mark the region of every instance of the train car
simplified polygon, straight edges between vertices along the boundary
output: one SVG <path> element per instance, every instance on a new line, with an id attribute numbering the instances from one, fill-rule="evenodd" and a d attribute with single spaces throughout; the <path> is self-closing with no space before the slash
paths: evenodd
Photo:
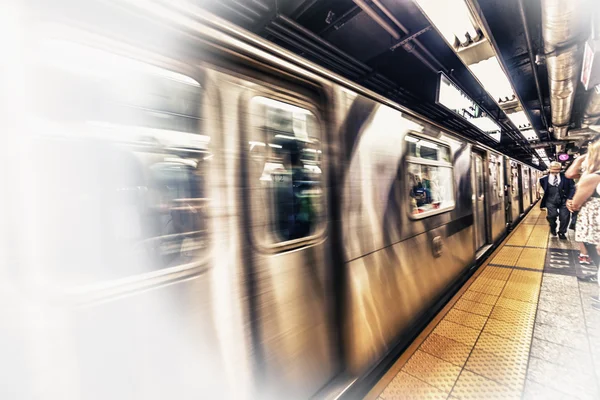
<path id="1" fill-rule="evenodd" d="M 127 399 L 199 398 L 309 398 L 328 389 L 342 391 L 348 387 L 331 385 L 343 376 L 351 383 L 369 373 L 396 348 L 411 340 L 410 332 L 422 325 L 482 258 L 524 211 L 518 199 L 532 186 L 521 183 L 522 164 L 426 120 L 415 113 L 195 7 L 174 2 L 97 0 L 80 7 L 72 0 L 38 4 L 34 12 L 24 13 L 28 34 L 22 37 L 22 52 L 30 63 L 22 78 L 27 135 L 19 138 L 30 153 L 20 168 L 29 183 L 22 212 L 29 253 L 16 279 L 20 289 L 13 297 L 22 315 L 18 348 L 36 349 L 25 357 L 35 367 L 16 372 L 19 377 L 9 384 L 46 398 Z"/>

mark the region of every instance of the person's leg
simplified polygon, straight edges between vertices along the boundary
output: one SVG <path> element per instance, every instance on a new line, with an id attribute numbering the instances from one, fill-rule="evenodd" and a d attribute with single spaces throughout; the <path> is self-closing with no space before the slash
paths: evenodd
<path id="1" fill-rule="evenodd" d="M 570 213 L 568 209 L 567 209 L 565 205 L 561 205 L 559 209 L 559 218 L 560 224 L 559 229 L 559 233 L 566 234 L 568 227 L 570 219 Z"/>
<path id="2" fill-rule="evenodd" d="M 592 308 L 598 311 L 600 311 L 600 266 L 598 269 L 597 278 L 598 286 L 599 284 L 598 294 L 594 296 L 591 296 L 592 300 L 593 300 L 592 304 Z M 596 256 L 596 258 L 600 258 L 598 255 L 599 251 L 598 247 L 594 246 L 594 252 Z M 600 264 L 595 264 L 599 267 Z"/>
<path id="3" fill-rule="evenodd" d="M 579 245 L 579 256 L 589 257 L 589 255 L 585 246 L 586 245 L 580 242 Z"/>
<path id="4" fill-rule="evenodd" d="M 556 220 L 558 216 L 558 209 L 555 205 L 548 202 L 546 205 L 547 211 L 547 216 L 546 218 L 550 225 L 551 233 L 556 236 L 556 231 L 557 225 Z"/>
<path id="5" fill-rule="evenodd" d="M 586 248 L 585 244 L 581 242 L 579 242 L 579 251 L 580 251 L 578 259 L 580 264 L 589 265 L 591 261 Z"/>
<path id="6" fill-rule="evenodd" d="M 597 267 L 600 265 L 600 256 L 594 244 L 586 243 L 584 243 L 584 245 L 587 250 L 588 254 L 593 262 Z"/>

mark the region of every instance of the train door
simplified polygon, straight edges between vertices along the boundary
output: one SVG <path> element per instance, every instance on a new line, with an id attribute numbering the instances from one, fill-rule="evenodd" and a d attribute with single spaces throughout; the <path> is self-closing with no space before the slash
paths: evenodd
<path id="1" fill-rule="evenodd" d="M 521 166 L 522 176 L 521 182 L 522 186 L 522 212 L 525 212 L 529 207 L 531 203 L 530 176 L 530 171 L 529 167 Z"/>
<path id="2" fill-rule="evenodd" d="M 245 160 L 242 170 L 248 190 L 241 196 L 245 200 L 244 235 L 247 268 L 254 279 L 252 312 L 255 316 L 254 338 L 261 377 L 261 397 L 285 397 L 283 393 L 294 393 L 293 398 L 308 398 L 335 376 L 337 366 L 334 360 L 330 311 L 331 307 L 328 284 L 329 250 L 331 246 L 328 237 L 325 207 L 328 184 L 324 156 L 325 131 L 317 93 L 289 84 L 283 84 L 275 91 L 257 82 L 254 90 L 239 91 L 239 97 L 247 110 L 245 119 L 239 126 L 243 135 L 241 152 Z M 241 90 L 232 85 L 229 90 Z"/>
<path id="3" fill-rule="evenodd" d="M 519 182 L 519 167 L 516 161 L 509 160 L 507 167 L 507 175 L 508 193 L 508 197 L 510 201 L 509 213 L 510 219 L 511 224 L 515 222 L 518 218 L 521 212 L 520 198 L 521 196 L 521 190 Z"/>
<path id="4" fill-rule="evenodd" d="M 519 193 L 518 200 L 518 215 L 520 215 L 524 213 L 524 205 L 523 176 L 524 170 L 523 172 L 523 167 L 520 163 L 517 166 L 517 189 Z"/>
<path id="5" fill-rule="evenodd" d="M 474 152 L 472 155 L 472 181 L 474 186 L 473 190 L 474 202 L 474 224 L 475 230 L 474 234 L 475 238 L 475 248 L 479 249 L 486 244 L 487 231 L 485 207 L 485 177 L 483 156 L 479 153 Z"/>

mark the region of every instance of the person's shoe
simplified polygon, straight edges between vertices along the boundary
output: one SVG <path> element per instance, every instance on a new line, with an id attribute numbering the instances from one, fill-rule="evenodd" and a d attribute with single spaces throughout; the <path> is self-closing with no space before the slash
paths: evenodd
<path id="1" fill-rule="evenodd" d="M 591 264 L 589 255 L 584 255 L 580 254 L 578 258 L 580 264 L 589 265 Z"/>
<path id="2" fill-rule="evenodd" d="M 595 303 L 600 304 L 600 296 L 596 295 L 597 296 L 590 296 L 592 301 Z"/>
<path id="3" fill-rule="evenodd" d="M 552 229 L 551 227 L 550 233 L 552 236 L 556 236 L 557 234 L 556 229 Z"/>
<path id="4" fill-rule="evenodd" d="M 567 240 L 567 238 L 565 234 L 563 233 L 558 233 L 558 236 L 560 240 Z"/>

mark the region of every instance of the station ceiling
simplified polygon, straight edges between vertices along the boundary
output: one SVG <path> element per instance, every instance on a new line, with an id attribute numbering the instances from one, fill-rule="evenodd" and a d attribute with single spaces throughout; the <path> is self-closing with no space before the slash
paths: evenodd
<path id="1" fill-rule="evenodd" d="M 530 165 L 536 155 L 535 148 L 545 148 L 550 159 L 555 156 L 555 147 L 550 144 L 556 139 L 552 134 L 548 74 L 542 57 L 536 61 L 531 59 L 544 54 L 541 21 L 541 0 L 467 0 L 478 12 L 490 35 L 509 75 L 516 93 L 527 112 L 532 126 L 538 132 L 539 140 L 529 143 L 465 65 L 413 0 L 203 0 L 200 5 L 213 13 L 418 112 L 429 118 L 478 141 L 494 147 Z M 499 144 L 459 116 L 436 103 L 436 95 L 440 72 L 444 73 L 502 127 L 502 138 Z M 580 119 L 586 96 L 585 90 L 577 90 L 571 120 L 576 125 Z M 533 68 L 537 70 L 537 83 L 534 75 Z M 526 36 L 524 21 L 528 29 Z"/>

